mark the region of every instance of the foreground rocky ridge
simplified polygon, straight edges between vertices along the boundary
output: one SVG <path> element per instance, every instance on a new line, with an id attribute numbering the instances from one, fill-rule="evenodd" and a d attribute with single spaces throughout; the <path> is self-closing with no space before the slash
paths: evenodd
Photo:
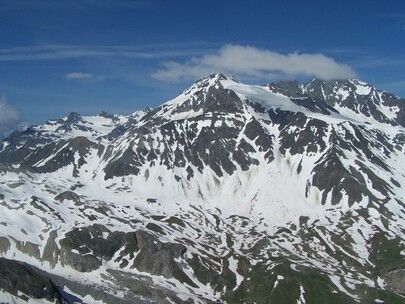
<path id="1" fill-rule="evenodd" d="M 136 112 L 128 117 L 104 114 L 93 117 L 82 117 L 76 114 L 13 134 L 0 144 L 0 207 L 4 218 L 1 223 L 0 252 L 7 262 L 22 261 L 32 265 L 59 288 L 60 297 L 88 302 L 218 303 L 310 303 L 403 302 L 404 209 L 405 159 L 404 100 L 356 80 L 329 82 L 314 80 L 305 85 L 294 82 L 282 82 L 261 87 L 244 85 L 221 74 L 214 74 L 198 81 L 176 98 L 153 110 Z M 20 290 L 18 294 L 2 284 L 3 297 L 35 297 Z"/>

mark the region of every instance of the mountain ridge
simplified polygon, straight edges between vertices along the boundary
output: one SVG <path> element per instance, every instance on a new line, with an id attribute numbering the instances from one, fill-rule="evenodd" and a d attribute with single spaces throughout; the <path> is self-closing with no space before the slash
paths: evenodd
<path id="1" fill-rule="evenodd" d="M 81 116 L 76 113 L 14 134 L 0 143 L 0 208 L 7 217 L 1 222 L 0 251 L 2 257 L 27 262 L 70 286 L 86 281 L 93 299 L 100 300 L 119 292 L 119 301 L 149 300 L 156 303 L 207 303 L 222 302 L 233 303 L 277 301 L 283 303 L 345 303 L 389 301 L 400 304 L 404 291 L 393 283 L 401 278 L 403 266 L 405 211 L 405 132 L 402 119 L 404 100 L 370 87 L 364 83 L 311 81 L 305 87 L 297 82 L 285 82 L 263 86 L 246 85 L 222 74 L 212 74 L 197 81 L 175 98 L 154 109 L 121 116 L 102 113 L 97 116 Z M 69 288 L 75 297 L 84 298 L 77 288 Z M 78 278 L 73 280 L 59 272 Z"/>

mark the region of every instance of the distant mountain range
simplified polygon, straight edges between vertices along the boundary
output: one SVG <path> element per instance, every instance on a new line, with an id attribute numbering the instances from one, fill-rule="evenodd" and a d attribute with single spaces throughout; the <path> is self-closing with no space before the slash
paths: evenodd
<path id="1" fill-rule="evenodd" d="M 139 111 L 127 116 L 102 113 L 96 116 L 81 116 L 77 113 L 14 133 L 0 143 L 0 301 L 11 302 L 39 299 L 44 302 L 117 303 L 405 303 L 405 100 L 358 80 L 326 81 L 315 79 L 304 85 L 290 80 L 261 86 L 247 85 L 222 74 L 213 74 L 199 80 L 177 97 L 154 109 Z"/>

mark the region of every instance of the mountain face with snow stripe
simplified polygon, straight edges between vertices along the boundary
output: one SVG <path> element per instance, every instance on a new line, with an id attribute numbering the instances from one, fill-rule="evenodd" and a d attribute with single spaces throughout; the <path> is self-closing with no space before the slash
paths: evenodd
<path id="1" fill-rule="evenodd" d="M 213 302 L 242 303 L 319 303 L 388 301 L 401 304 L 405 291 L 397 281 L 404 277 L 405 183 L 405 100 L 357 80 L 333 81 L 313 80 L 307 84 L 285 81 L 262 86 L 246 85 L 222 74 L 213 74 L 199 80 L 175 98 L 152 110 L 136 112 L 128 116 L 110 115 L 104 112 L 97 116 L 81 116 L 77 113 L 14 133 L 0 143 L 0 208 L 5 216 L 0 234 L 0 253 L 5 258 L 25 262 L 54 282 L 68 287 L 70 295 L 84 300 L 85 295 L 76 285 L 87 284 L 93 301 L 148 301 L 159 303 Z M 7 289 L 3 296 L 18 297 L 17 290 Z"/>
<path id="2" fill-rule="evenodd" d="M 353 116 L 357 117 L 365 122 L 371 119 L 378 122 L 405 127 L 405 116 L 404 99 L 383 91 L 378 90 L 372 86 L 359 80 L 353 79 L 342 81 L 323 81 L 318 79 L 315 79 L 304 85 L 294 81 L 284 81 L 277 83 L 272 83 L 267 86 L 271 91 L 280 93 L 292 98 L 293 101 L 305 106 L 305 103 L 316 104 L 318 101 L 329 106 L 344 115 Z"/>

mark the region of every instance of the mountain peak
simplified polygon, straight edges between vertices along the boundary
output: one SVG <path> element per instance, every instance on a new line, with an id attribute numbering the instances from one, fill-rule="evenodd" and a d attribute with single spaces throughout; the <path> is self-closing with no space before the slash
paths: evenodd
<path id="1" fill-rule="evenodd" d="M 81 121 L 81 115 L 76 112 L 71 112 L 68 116 L 66 120 L 67 123 L 76 123 L 80 121 Z"/>
<path id="2" fill-rule="evenodd" d="M 405 180 L 405 129 L 384 122 L 399 121 L 405 102 L 375 90 L 365 95 L 367 86 L 355 80 L 336 82 L 313 81 L 306 86 L 295 81 L 281 82 L 267 87 L 242 84 L 222 74 L 212 74 L 198 81 L 177 97 L 152 111 L 139 111 L 125 117 L 103 113 L 99 116 L 80 116 L 76 113 L 12 135 L 0 143 L 0 214 L 4 215 L 0 223 L 0 302 L 13 302 L 15 294 L 31 297 L 26 287 L 32 289 L 35 297 L 44 293 L 44 284 L 39 284 L 34 290 L 32 282 L 61 282 L 60 292 L 79 302 L 102 300 L 109 303 L 251 303 L 255 302 L 314 303 L 400 303 L 404 296 L 396 296 L 392 290 L 405 294 L 404 284 L 391 284 L 404 278 L 403 243 Z M 16 265 L 22 276 L 15 287 L 6 283 L 16 279 Z M 27 263 L 18 264 L 3 257 Z"/>
<path id="3" fill-rule="evenodd" d="M 305 93 L 318 92 L 318 93 L 322 92 L 324 93 L 328 92 L 328 95 L 335 95 L 339 92 L 341 93 L 346 92 L 346 95 L 353 93 L 353 95 L 368 95 L 378 90 L 370 84 L 365 82 L 358 79 L 351 78 L 342 80 L 334 80 L 326 81 L 316 78 L 315 78 L 310 81 L 307 84 L 303 85 Z"/>
<path id="4" fill-rule="evenodd" d="M 211 86 L 221 82 L 222 81 L 230 81 L 234 82 L 239 83 L 239 80 L 234 76 L 228 76 L 222 73 L 213 73 L 201 78 L 194 83 L 191 87 L 195 86 L 195 85 L 199 86 L 203 85 L 204 86 Z"/>
<path id="5" fill-rule="evenodd" d="M 218 81 L 223 80 L 228 80 L 231 78 L 222 73 L 212 73 L 207 76 L 202 78 L 203 79 L 209 79 Z"/>

